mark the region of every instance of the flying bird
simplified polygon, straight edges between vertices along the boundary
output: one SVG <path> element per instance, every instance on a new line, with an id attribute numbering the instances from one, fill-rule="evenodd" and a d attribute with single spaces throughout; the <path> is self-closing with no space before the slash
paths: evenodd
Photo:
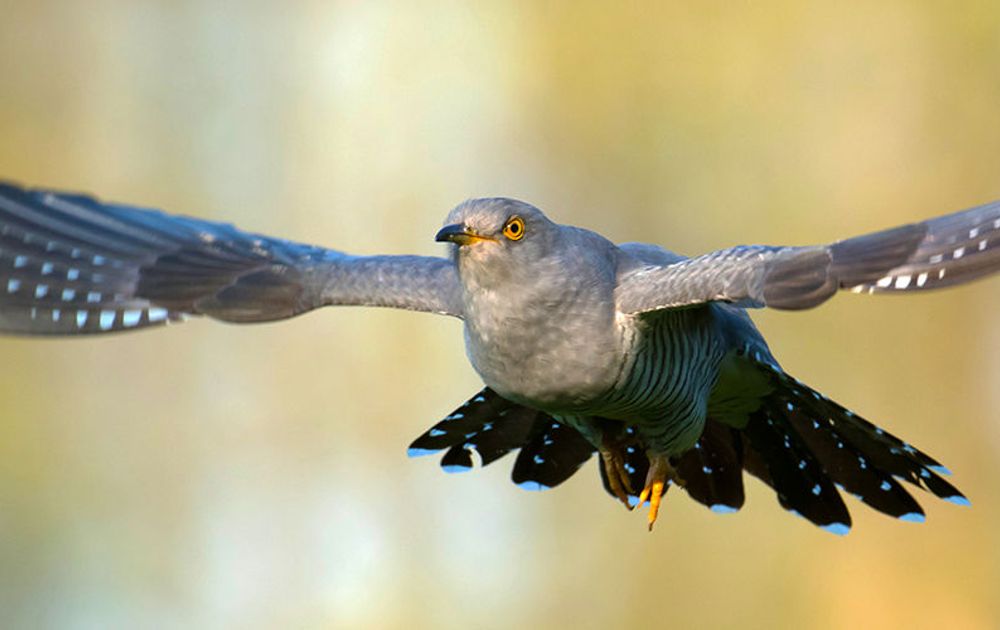
<path id="1" fill-rule="evenodd" d="M 233 226 L 100 201 L 88 196 L 0 184 L 0 332 L 21 335 L 88 335 L 145 329 L 199 315 L 236 324 L 280 320 L 331 305 L 381 306 L 448 315 L 462 321 L 468 358 L 486 386 L 411 444 L 411 456 L 444 451 L 441 463 L 447 470 L 466 470 L 517 450 L 512 479 L 527 489 L 558 486 L 596 453 L 604 489 L 629 508 L 649 503 L 648 524 L 652 529 L 664 493 L 673 484 L 716 512 L 737 511 L 744 503 L 744 470 L 773 488 L 782 506 L 831 532 L 844 534 L 852 522 L 840 493 L 852 494 L 874 509 L 904 520 L 923 520 L 923 510 L 901 481 L 957 504 L 969 503 L 943 476 L 949 472 L 929 456 L 796 380 L 782 369 L 746 311 L 763 307 L 794 310 L 813 308 L 842 290 L 868 294 L 920 291 L 963 283 L 1000 270 L 1000 202 L 829 244 L 814 246 L 738 246 L 687 259 L 653 244 L 615 243 L 592 231 L 553 222 L 534 205 L 508 198 L 471 199 L 453 208 L 435 239 L 448 245 L 448 256 L 360 256 L 241 231 Z"/>

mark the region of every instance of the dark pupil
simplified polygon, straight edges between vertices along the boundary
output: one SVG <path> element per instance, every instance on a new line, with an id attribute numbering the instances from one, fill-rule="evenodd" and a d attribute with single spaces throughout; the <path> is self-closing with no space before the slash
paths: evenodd
<path id="1" fill-rule="evenodd" d="M 509 227 L 511 233 L 515 235 L 519 233 L 520 229 L 520 225 L 518 223 L 514 222 Z"/>

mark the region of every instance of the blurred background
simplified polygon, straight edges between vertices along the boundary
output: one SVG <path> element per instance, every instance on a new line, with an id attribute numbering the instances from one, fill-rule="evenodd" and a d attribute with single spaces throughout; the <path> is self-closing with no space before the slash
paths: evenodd
<path id="1" fill-rule="evenodd" d="M 481 384 L 465 360 L 458 321 L 404 312 L 333 308 L 279 324 L 241 327 L 200 320 L 145 334 L 59 341 L 0 338 L 0 626 L 6 628 L 547 627 L 1000 627 L 1000 279 L 953 290 L 903 298 L 847 295 L 808 313 L 761 312 L 755 316 L 786 370 L 939 458 L 974 505 L 969 509 L 926 498 L 926 524 L 897 523 L 849 499 L 856 523 L 849 537 L 835 537 L 785 513 L 765 485 L 749 479 L 747 505 L 736 515 L 716 515 L 671 491 L 653 535 L 645 533 L 645 514 L 629 514 L 603 493 L 594 460 L 563 486 L 545 493 L 526 493 L 509 483 L 510 458 L 465 475 L 446 476 L 433 458 L 407 460 L 408 442 L 477 391 Z M 4 2 L 0 35 L 0 177 L 235 223 L 246 229 L 362 253 L 443 253 L 431 239 L 450 207 L 470 196 L 505 195 L 531 200 L 559 221 L 597 229 L 617 241 L 648 240 L 690 254 L 741 242 L 814 244 L 1000 199 L 1000 5 L 995 2 L 917 3 L 708 2 L 680 8 L 666 3 L 364 2 L 88 2 Z"/>

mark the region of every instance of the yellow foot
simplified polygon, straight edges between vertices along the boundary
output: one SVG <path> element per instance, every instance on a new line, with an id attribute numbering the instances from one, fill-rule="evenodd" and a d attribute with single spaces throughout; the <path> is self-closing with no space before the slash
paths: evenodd
<path id="1" fill-rule="evenodd" d="M 648 523 L 649 531 L 652 531 L 654 524 L 657 519 L 659 508 L 664 494 L 670 481 L 681 486 L 681 480 L 670 463 L 668 457 L 664 455 L 647 451 L 649 462 L 649 468 L 645 486 L 639 497 L 638 505 L 643 505 L 648 499 L 650 506 L 648 516 Z"/>

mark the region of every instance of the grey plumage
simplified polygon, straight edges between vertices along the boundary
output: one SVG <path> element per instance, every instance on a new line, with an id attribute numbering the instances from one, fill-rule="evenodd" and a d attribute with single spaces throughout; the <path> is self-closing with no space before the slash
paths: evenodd
<path id="1" fill-rule="evenodd" d="M 619 281 L 617 297 L 622 312 L 637 313 L 714 301 L 724 301 L 747 307 L 766 307 L 789 309 L 811 308 L 828 299 L 840 288 L 869 293 L 939 288 L 969 281 L 993 272 L 1000 266 L 1000 218 L 1000 202 L 994 202 L 958 213 L 822 246 L 793 247 L 741 246 L 715 252 L 666 266 L 656 265 L 638 268 Z"/>
<path id="2" fill-rule="evenodd" d="M 102 203 L 85 196 L 25 190 L 9 184 L 0 184 L 0 331 L 21 334 L 71 334 L 112 332 L 156 325 L 195 314 L 238 323 L 280 320 L 326 305 L 377 305 L 460 316 L 463 308 L 456 300 L 458 282 L 453 268 L 446 260 L 414 256 L 351 256 L 339 252 L 243 232 L 229 225 L 169 215 L 157 211 Z"/>
<path id="3" fill-rule="evenodd" d="M 237 323 L 278 320 L 328 305 L 384 306 L 451 315 L 463 320 L 468 357 L 488 388 L 413 444 L 415 454 L 447 448 L 445 464 L 460 469 L 471 467 L 473 450 L 487 463 L 520 447 L 514 478 L 543 487 L 561 482 L 596 450 L 605 458 L 601 476 L 610 492 L 634 505 L 642 480 L 681 483 L 693 497 L 715 509 L 738 509 L 742 503 L 742 468 L 773 486 L 784 506 L 833 531 L 845 531 L 850 522 L 835 483 L 882 511 L 903 518 L 923 513 L 894 477 L 901 477 L 958 503 L 965 497 L 941 478 L 937 462 L 822 397 L 784 373 L 744 309 L 762 307 L 801 309 L 816 306 L 841 288 L 865 293 L 930 289 L 975 279 L 1000 269 L 1000 202 L 820 247 L 740 246 L 688 259 L 650 244 L 615 244 L 590 231 L 554 223 L 530 204 L 503 198 L 470 200 L 453 209 L 437 239 L 451 243 L 448 258 L 412 256 L 358 256 L 244 232 L 231 226 L 97 201 L 92 198 L 1 184 L 0 189 L 0 332 L 33 335 L 105 333 L 144 328 L 198 314 Z"/>

